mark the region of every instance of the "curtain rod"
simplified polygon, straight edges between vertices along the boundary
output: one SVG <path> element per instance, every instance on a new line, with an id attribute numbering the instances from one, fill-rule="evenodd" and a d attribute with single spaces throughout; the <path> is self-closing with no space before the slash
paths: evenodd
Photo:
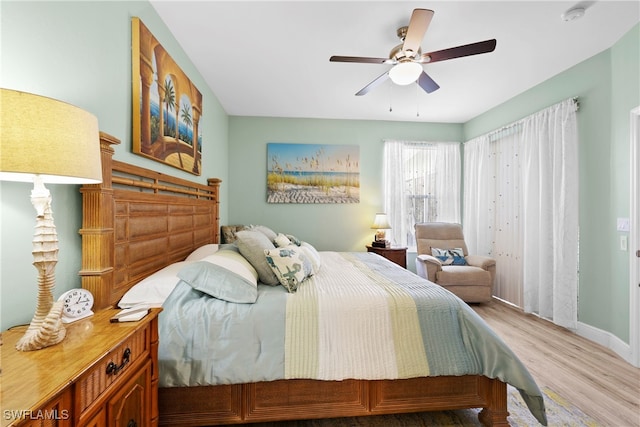
<path id="1" fill-rule="evenodd" d="M 495 130 L 483 134 L 489 138 L 490 138 L 503 131 L 511 129 L 519 125 L 524 118 L 523 118 L 509 124 L 503 126 Z M 576 111 L 579 110 L 580 103 L 579 102 L 579 97 L 575 96 L 577 97 L 568 98 L 564 100 L 545 108 L 548 108 L 555 105 L 559 104 L 569 99 L 573 101 L 576 108 Z M 462 144 L 466 144 L 467 140 Z M 538 111 L 545 110 L 543 109 Z M 474 139 L 476 138 L 471 138 Z"/>

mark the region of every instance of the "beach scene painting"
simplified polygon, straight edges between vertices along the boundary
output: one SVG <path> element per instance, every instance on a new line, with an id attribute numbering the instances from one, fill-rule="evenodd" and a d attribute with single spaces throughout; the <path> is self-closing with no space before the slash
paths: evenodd
<path id="1" fill-rule="evenodd" d="M 310 204 L 327 203 L 359 203 L 360 197 L 359 164 L 359 145 L 304 144 L 285 143 L 267 143 L 267 203 L 306 203 Z"/>

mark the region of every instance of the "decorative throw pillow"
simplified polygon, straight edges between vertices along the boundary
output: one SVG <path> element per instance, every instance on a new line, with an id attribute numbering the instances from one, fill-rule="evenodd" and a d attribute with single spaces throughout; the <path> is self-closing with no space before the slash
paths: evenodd
<path id="1" fill-rule="evenodd" d="M 249 230 L 254 231 L 258 231 L 262 233 L 272 242 L 274 241 L 278 234 L 271 229 L 270 228 L 263 225 L 253 225 L 249 227 Z"/>
<path id="2" fill-rule="evenodd" d="M 279 233 L 273 241 L 276 247 L 284 247 L 288 246 L 292 244 L 291 240 L 285 235 L 281 233 Z"/>
<path id="3" fill-rule="evenodd" d="M 295 293 L 299 285 L 308 277 L 312 274 L 312 269 L 310 261 L 304 256 L 297 246 L 291 245 L 286 247 L 269 250 L 264 251 L 266 261 L 277 277 L 280 283 L 291 293 Z"/>
<path id="4" fill-rule="evenodd" d="M 431 248 L 432 255 L 441 261 L 443 265 L 467 265 L 462 248 L 447 249 Z"/>
<path id="5" fill-rule="evenodd" d="M 321 259 L 320 255 L 316 249 L 312 245 L 304 241 L 300 244 L 299 248 L 303 253 L 310 261 L 312 266 L 312 274 L 316 274 L 319 270 L 321 266 Z"/>
<path id="6" fill-rule="evenodd" d="M 298 246 L 300 246 L 302 242 L 296 237 L 292 235 L 288 234 L 284 235 L 294 244 Z"/>
<path id="7" fill-rule="evenodd" d="M 279 281 L 275 274 L 267 263 L 264 253 L 265 250 L 275 249 L 275 247 L 266 235 L 258 231 L 248 230 L 244 230 L 236 233 L 236 243 L 242 256 L 244 256 L 255 269 L 258 273 L 259 279 L 263 284 L 274 286 L 278 285 Z"/>
<path id="8" fill-rule="evenodd" d="M 221 231 L 222 243 L 231 243 L 235 242 L 236 238 L 236 232 L 243 230 L 248 228 L 243 225 L 229 225 L 227 226 L 221 226 Z"/>

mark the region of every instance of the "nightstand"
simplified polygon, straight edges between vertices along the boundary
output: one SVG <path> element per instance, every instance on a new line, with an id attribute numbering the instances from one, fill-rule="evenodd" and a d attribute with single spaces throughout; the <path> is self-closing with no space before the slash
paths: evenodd
<path id="1" fill-rule="evenodd" d="M 393 262 L 399 265 L 404 268 L 406 268 L 407 256 L 406 258 L 407 247 L 394 247 L 386 248 L 374 247 L 370 245 L 366 246 L 368 252 L 372 252 L 376 253 Z"/>
<path id="2" fill-rule="evenodd" d="M 111 309 L 98 312 L 91 317 L 66 325 L 66 338 L 59 344 L 36 351 L 20 352 L 15 349 L 15 344 L 28 326 L 18 327 L 2 333 L 1 361 L 2 377 L 2 391 L 0 395 L 2 410 L 1 426 L 89 426 L 93 427 L 114 426 L 158 426 L 157 399 L 158 377 L 157 353 L 158 347 L 157 316 L 161 309 L 151 309 L 149 314 L 137 322 L 110 323 L 109 319 L 119 310 Z"/>

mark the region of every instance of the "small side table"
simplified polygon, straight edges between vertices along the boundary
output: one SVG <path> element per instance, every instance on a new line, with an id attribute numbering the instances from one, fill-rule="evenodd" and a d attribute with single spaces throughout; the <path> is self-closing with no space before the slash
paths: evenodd
<path id="1" fill-rule="evenodd" d="M 404 268 L 406 268 L 407 260 L 406 254 L 407 250 L 407 247 L 394 247 L 386 248 L 374 247 L 370 245 L 366 246 L 368 252 L 372 252 L 376 253 L 393 262 L 399 265 Z"/>

